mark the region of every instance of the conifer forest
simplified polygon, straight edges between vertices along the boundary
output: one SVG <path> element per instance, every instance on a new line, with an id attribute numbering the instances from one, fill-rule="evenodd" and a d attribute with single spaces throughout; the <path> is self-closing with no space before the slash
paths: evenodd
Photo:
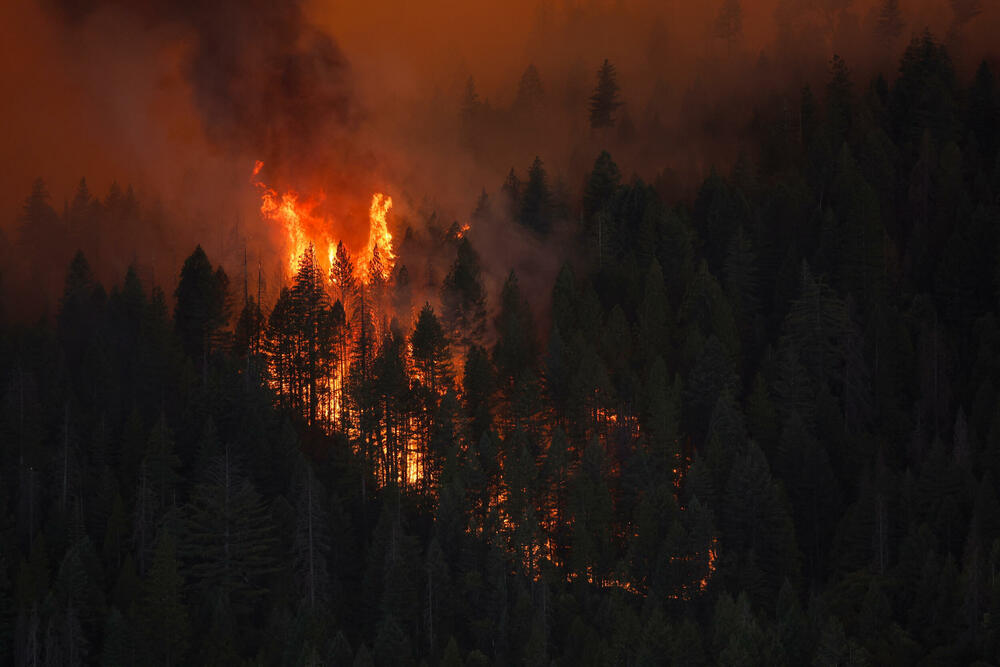
<path id="1" fill-rule="evenodd" d="M 515 0 L 502 6 L 388 2 L 365 9 L 316 0 L 195 3 L 157 0 L 14 0 L 0 15 L 8 55 L 0 67 L 0 332 L 0 664 L 33 667 L 64 665 L 500 666 L 655 665 L 1000 665 L 1000 80 L 1000 6 L 987 0 L 713 0 L 706 2 Z"/>

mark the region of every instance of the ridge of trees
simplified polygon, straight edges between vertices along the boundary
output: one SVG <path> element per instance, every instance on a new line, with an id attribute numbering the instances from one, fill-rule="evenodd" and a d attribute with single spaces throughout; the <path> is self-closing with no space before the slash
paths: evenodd
<path id="1" fill-rule="evenodd" d="M 247 295 L 237 315 L 228 279 L 199 246 L 183 264 L 172 313 L 163 292 L 126 270 L 122 283 L 105 292 L 82 252 L 70 261 L 58 314 L 51 323 L 0 325 L 0 662 L 16 664 L 242 664 L 612 664 L 995 663 L 1000 657 L 993 621 L 1000 613 L 1000 514 L 995 481 L 1000 473 L 998 276 L 1000 163 L 995 125 L 1000 108 L 992 69 L 985 62 L 969 84 L 957 81 L 944 48 L 925 33 L 907 48 L 895 83 L 860 87 L 847 63 L 834 59 L 824 97 L 801 96 L 801 129 L 762 134 L 755 155 L 707 176 L 691 204 L 670 202 L 639 178 L 624 182 L 609 153 L 599 154 L 575 204 L 580 261 L 563 267 L 552 284 L 549 317 L 533 312 L 517 274 L 507 276 L 491 320 L 479 257 L 469 238 L 454 238 L 452 268 L 412 319 L 397 317 L 406 279 L 357 283 L 343 248 L 330 275 L 321 275 L 311 248 L 270 312 Z M 39 183 L 24 208 L 25 240 L 58 222 Z"/>

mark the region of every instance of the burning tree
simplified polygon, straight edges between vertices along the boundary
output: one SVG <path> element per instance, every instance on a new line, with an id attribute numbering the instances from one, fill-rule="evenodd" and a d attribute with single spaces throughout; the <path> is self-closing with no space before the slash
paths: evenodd
<path id="1" fill-rule="evenodd" d="M 331 380 L 335 375 L 336 361 L 336 342 L 345 324 L 343 309 L 339 302 L 330 305 L 323 274 L 317 263 L 313 247 L 311 243 L 299 259 L 299 266 L 292 288 L 282 290 L 270 320 L 270 339 L 271 378 L 289 396 L 292 408 L 303 413 L 309 425 L 314 425 L 322 414 L 328 419 L 333 413 L 333 388 Z"/>

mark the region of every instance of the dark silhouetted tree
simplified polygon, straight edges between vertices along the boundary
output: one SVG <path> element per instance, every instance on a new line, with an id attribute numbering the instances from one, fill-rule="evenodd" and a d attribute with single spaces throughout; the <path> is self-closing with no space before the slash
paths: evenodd
<path id="1" fill-rule="evenodd" d="M 742 19 L 742 10 L 739 0 L 724 0 L 715 19 L 713 27 L 714 35 L 726 42 L 727 52 L 731 55 L 734 47 L 742 37 L 743 30 Z"/>
<path id="2" fill-rule="evenodd" d="M 203 372 L 203 377 L 207 372 L 208 359 L 219 330 L 228 323 L 228 280 L 221 268 L 215 272 L 200 244 L 185 261 L 175 293 L 176 301 L 174 312 L 175 328 L 184 350 Z"/>
<path id="3" fill-rule="evenodd" d="M 614 126 L 615 122 L 614 114 L 618 108 L 622 106 L 619 96 L 620 87 L 617 81 L 617 75 L 614 65 L 606 58 L 597 72 L 597 84 L 590 98 L 589 110 L 591 128 L 595 130 Z"/>
<path id="4" fill-rule="evenodd" d="M 520 201 L 519 221 L 530 229 L 540 234 L 545 235 L 550 231 L 552 223 L 552 198 L 547 181 L 546 174 L 540 158 L 536 157 L 528 172 L 528 179 L 524 186 Z"/>

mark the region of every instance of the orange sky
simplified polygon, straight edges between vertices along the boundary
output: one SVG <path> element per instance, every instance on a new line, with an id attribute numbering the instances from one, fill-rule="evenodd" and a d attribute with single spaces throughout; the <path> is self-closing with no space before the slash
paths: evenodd
<path id="1" fill-rule="evenodd" d="M 588 87 L 598 64 L 606 56 L 616 63 L 628 107 L 638 114 L 655 90 L 666 90 L 674 107 L 660 110 L 666 115 L 682 113 L 677 102 L 692 85 L 703 90 L 774 83 L 724 79 L 727 61 L 753 63 L 763 54 L 774 64 L 806 74 L 822 73 L 834 47 L 849 49 L 848 62 L 857 72 L 880 48 L 870 39 L 873 1 L 853 3 L 839 37 L 815 39 L 809 32 L 823 14 L 806 12 L 798 36 L 814 50 L 807 59 L 776 46 L 775 6 L 778 1 L 804 8 L 810 0 L 744 1 L 744 37 L 735 54 L 727 54 L 710 29 L 721 0 L 703 3 L 594 0 L 575 2 L 516 0 L 498 3 L 439 0 L 356 3 L 304 0 L 306 22 L 333 36 L 350 61 L 354 98 L 364 120 L 350 129 L 347 143 L 316 137 L 305 138 L 331 169 L 313 180 L 352 190 L 346 203 L 327 197 L 344 211 L 363 210 L 373 189 L 407 190 L 410 198 L 454 203 L 454 210 L 466 211 L 481 187 L 495 188 L 511 163 L 524 169 L 538 148 L 513 146 L 493 163 L 466 155 L 448 133 L 456 122 L 464 82 L 474 75 L 481 95 L 498 107 L 511 103 L 519 76 L 529 62 L 537 65 L 550 92 L 577 77 Z M 80 177 L 86 175 L 94 192 L 103 193 L 114 178 L 135 185 L 143 202 L 158 196 L 172 213 L 181 237 L 202 240 L 219 222 L 240 219 L 249 228 L 259 225 L 258 196 L 248 177 L 256 156 L 253 146 L 218 145 L 205 138 L 203 116 L 194 100 L 186 71 L 193 37 L 176 24 L 145 22 L 119 8 L 130 3 L 113 0 L 81 25 L 69 27 L 37 0 L 7 0 L 0 9 L 0 147 L 0 229 L 9 230 L 34 177 L 45 177 L 57 209 L 71 196 Z M 901 0 L 908 22 L 897 53 L 908 35 L 929 25 L 945 34 L 950 16 L 946 0 Z M 995 1 L 966 31 L 958 48 L 979 55 L 1000 26 Z M 544 158 L 556 172 L 573 147 L 560 144 Z M 316 183 L 285 183 L 288 187 L 311 188 Z M 695 169 L 707 167 L 701 158 L 691 158 Z"/>

